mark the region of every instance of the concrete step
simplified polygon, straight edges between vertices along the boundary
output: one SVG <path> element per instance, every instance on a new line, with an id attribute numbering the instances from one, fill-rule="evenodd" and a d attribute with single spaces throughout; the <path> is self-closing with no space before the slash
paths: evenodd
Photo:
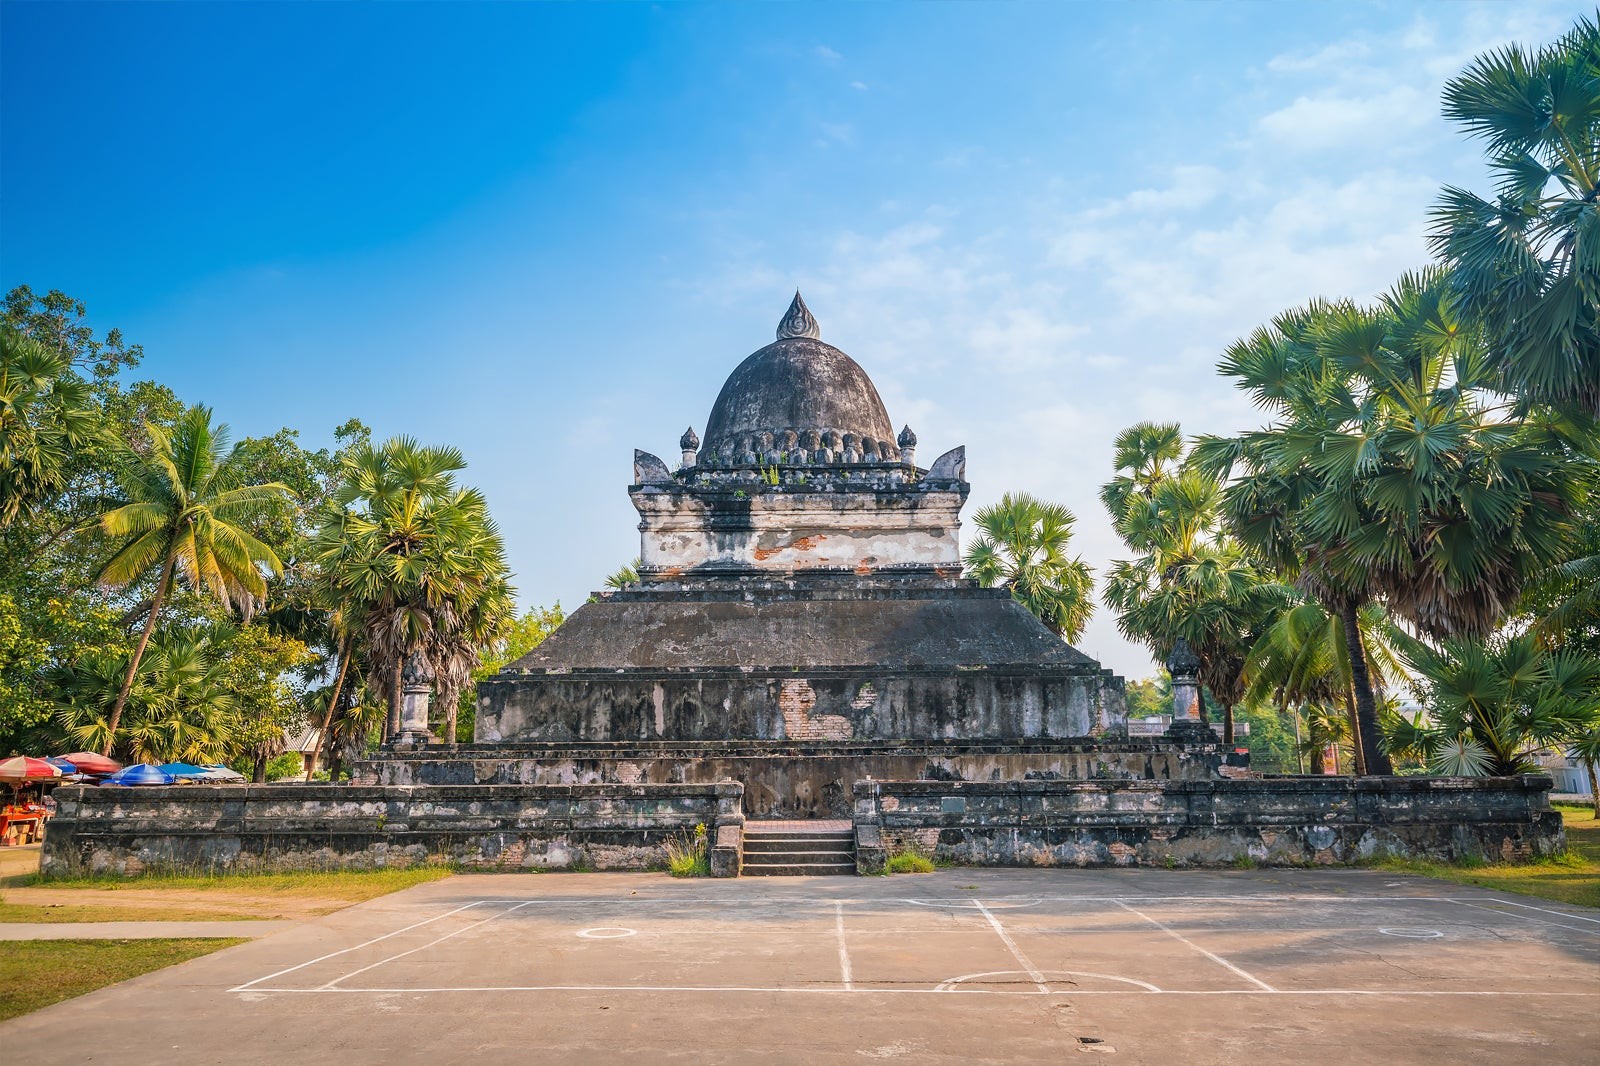
<path id="1" fill-rule="evenodd" d="M 854 851 L 854 841 L 849 839 L 831 839 L 793 838 L 779 839 L 746 837 L 744 843 L 746 852 L 762 852 L 800 850 Z"/>
<path id="2" fill-rule="evenodd" d="M 746 862 L 779 863 L 810 862 L 839 863 L 854 863 L 855 857 L 853 851 L 841 849 L 820 849 L 768 851 L 751 852 L 747 849 L 745 853 Z"/>
<path id="3" fill-rule="evenodd" d="M 853 861 L 841 861 L 839 862 L 745 862 L 742 872 L 744 876 L 810 876 L 853 875 L 857 872 Z"/>

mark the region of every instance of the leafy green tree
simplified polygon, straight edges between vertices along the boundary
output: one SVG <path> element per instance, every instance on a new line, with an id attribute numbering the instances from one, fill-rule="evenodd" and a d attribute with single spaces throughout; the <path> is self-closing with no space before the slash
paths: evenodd
<path id="1" fill-rule="evenodd" d="M 125 502 L 102 513 L 92 526 L 118 545 L 100 569 L 99 580 L 116 588 L 130 588 L 155 572 L 156 587 L 120 691 L 108 718 L 107 755 L 144 652 L 178 576 L 194 591 L 204 590 L 223 604 L 247 613 L 266 596 L 266 575 L 282 569 L 276 554 L 236 520 L 288 491 L 281 484 L 244 484 L 237 450 L 228 449 L 226 425 L 213 426 L 210 409 L 198 405 L 185 413 L 171 433 L 153 424 L 148 425 L 149 451 L 130 456 L 122 484 Z"/>
<path id="2" fill-rule="evenodd" d="M 1525 632 L 1489 638 L 1457 638 L 1444 641 L 1436 648 L 1399 632 L 1395 636 L 1407 664 L 1424 679 L 1425 713 L 1390 718 L 1387 731 L 1390 747 L 1422 757 L 1434 772 L 1457 776 L 1498 776 L 1537 771 L 1535 755 L 1540 749 L 1582 744 L 1600 722 L 1600 658 L 1570 650 L 1553 651 L 1541 644 L 1535 632 Z"/>
<path id="3" fill-rule="evenodd" d="M 978 534 L 969 547 L 964 560 L 967 573 L 985 587 L 1002 587 L 1057 635 L 1069 642 L 1079 639 L 1093 611 L 1093 576 L 1084 560 L 1068 555 L 1075 517 L 1068 508 L 1020 493 L 1006 493 L 999 502 L 979 510 L 975 517 Z"/>
<path id="4" fill-rule="evenodd" d="M 8 326 L 0 328 L 0 526 L 7 526 L 66 487 L 74 453 L 98 433 L 99 422 L 84 381 L 71 372 L 70 360 Z"/>
<path id="5" fill-rule="evenodd" d="M 1488 634 L 1509 615 L 1530 578 L 1562 558 L 1595 480 L 1583 426 L 1543 410 L 1521 411 L 1496 401 L 1479 336 L 1457 316 L 1445 277 L 1436 272 L 1404 278 L 1375 308 L 1318 303 L 1280 315 L 1271 325 L 1230 346 L 1219 368 L 1275 416 L 1271 426 L 1232 438 L 1201 438 L 1194 457 L 1208 473 L 1233 477 L 1223 495 L 1232 533 L 1253 553 L 1304 589 L 1342 620 L 1352 672 L 1363 761 L 1370 772 L 1389 773 L 1390 761 L 1380 745 L 1378 714 L 1358 620 L 1362 606 L 1374 600 L 1430 638 Z"/>
<path id="6" fill-rule="evenodd" d="M 1104 602 L 1118 613 L 1118 626 L 1125 636 L 1146 645 L 1157 659 L 1165 659 L 1179 638 L 1186 639 L 1201 660 L 1200 680 L 1223 705 L 1223 743 L 1234 743 L 1233 708 L 1244 696 L 1242 675 L 1246 653 L 1288 597 L 1288 590 L 1248 558 L 1242 548 L 1223 531 L 1220 509 L 1222 487 L 1218 479 L 1184 465 L 1186 455 L 1179 425 L 1140 423 L 1117 435 L 1114 460 L 1117 473 L 1101 490 L 1101 497 L 1124 544 L 1140 554 L 1132 560 L 1114 560 L 1105 583 Z"/>
<path id="7" fill-rule="evenodd" d="M 1582 17 L 1572 31 L 1555 43 L 1532 50 L 1512 44 L 1480 56 L 1445 87 L 1443 115 L 1485 143 L 1496 193 L 1491 200 L 1457 187 L 1446 187 L 1434 210 L 1430 241 L 1434 254 L 1449 267 L 1464 312 L 1482 323 L 1488 337 L 1487 361 L 1504 387 L 1532 401 L 1556 404 L 1600 416 L 1600 153 L 1600 21 Z"/>

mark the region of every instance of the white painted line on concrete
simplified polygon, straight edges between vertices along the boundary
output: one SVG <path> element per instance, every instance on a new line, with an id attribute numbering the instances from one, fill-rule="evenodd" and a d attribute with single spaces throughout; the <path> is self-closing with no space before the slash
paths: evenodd
<path id="1" fill-rule="evenodd" d="M 846 944 L 843 905 L 842 901 L 835 901 L 836 934 L 838 946 L 838 951 L 843 985 L 845 990 L 849 991 L 853 989 L 851 963 Z"/>
<path id="2" fill-rule="evenodd" d="M 1040 994 L 1049 994 L 1049 989 L 1043 974 L 1023 953 L 992 912 L 979 900 L 973 900 L 975 906 L 985 917 L 1026 973 L 1035 984 Z"/>
<path id="3" fill-rule="evenodd" d="M 596 927 L 580 931 L 575 936 L 587 939 L 598 939 L 602 940 L 626 938 L 636 935 L 637 930 L 624 927 Z"/>
<path id="4" fill-rule="evenodd" d="M 492 922 L 521 908 L 522 904 L 503 911 L 496 912 L 488 917 L 414 948 L 399 953 L 335 978 L 324 985 L 323 989 L 332 989 L 341 982 L 396 960 L 433 947 L 444 941 Z"/>
<path id="5" fill-rule="evenodd" d="M 304 968 L 315 964 L 371 945 L 450 916 L 461 911 L 480 905 L 485 901 L 474 901 L 424 920 L 416 922 L 393 931 L 352 946 L 322 955 L 310 960 L 258 978 L 228 990 L 234 992 L 247 991 L 251 986 Z"/>
<path id="6" fill-rule="evenodd" d="M 660 986 L 556 985 L 548 986 L 468 986 L 356 988 L 253 988 L 245 995 L 276 994 L 305 995 L 344 994 L 424 994 L 514 992 L 645 993 L 751 993 L 857 995 L 948 995 L 952 992 L 923 988 L 879 988 L 724 986 Z M 1427 997 L 1459 997 L 1584 998 L 1600 1000 L 1600 993 L 1557 991 L 1416 990 L 1412 989 L 1339 989 L 1287 990 L 1269 989 L 1173 990 L 1074 989 L 1044 994 L 1079 997 L 1092 995 L 1257 996 L 1358 996 L 1404 998 Z M 977 988 L 961 988 L 952 991 L 975 995 L 1037 995 L 1037 992 L 1014 992 Z"/>
<path id="7" fill-rule="evenodd" d="M 1567 918 L 1588 922 L 1600 925 L 1600 919 L 1592 918 L 1582 915 L 1560 912 L 1541 907 L 1534 906 L 1506 899 L 1494 899 L 1492 902 L 1541 912 Z"/>
<path id="8" fill-rule="evenodd" d="M 1220 956 L 1201 947 L 1175 930 L 1151 916 L 1119 900 L 1118 905 L 1155 926 L 1199 953 L 1223 966 L 1230 971 L 1256 985 L 1262 990 L 1269 992 L 1277 991 L 1273 987 Z"/>
<path id="9" fill-rule="evenodd" d="M 1445 935 L 1442 931 L 1416 928 L 1394 928 L 1380 927 L 1377 931 L 1381 934 L 1397 937 L 1406 938 L 1426 939 L 1441 938 Z"/>
<path id="10" fill-rule="evenodd" d="M 1462 906 L 1486 911 L 1508 917 L 1531 921 L 1543 925 L 1588 935 L 1600 936 L 1600 930 L 1593 930 L 1578 926 L 1568 925 L 1529 915 L 1504 910 L 1461 899 L 1441 899 L 1440 902 L 1453 903 Z M 1504 901 L 1490 899 L 1488 902 L 1500 903 Z"/>
<path id="11" fill-rule="evenodd" d="M 1046 977 L 1053 975 L 1072 977 L 1085 977 L 1127 984 L 1134 985 L 1148 992 L 1159 992 L 1163 990 L 1150 983 L 1127 977 L 1093 972 L 1053 970 L 1044 972 Z M 1003 977 L 1018 973 L 1018 971 L 993 971 L 985 973 L 970 974 L 952 978 L 935 987 L 934 991 L 941 992 L 963 990 L 955 987 L 967 982 L 990 977 Z"/>

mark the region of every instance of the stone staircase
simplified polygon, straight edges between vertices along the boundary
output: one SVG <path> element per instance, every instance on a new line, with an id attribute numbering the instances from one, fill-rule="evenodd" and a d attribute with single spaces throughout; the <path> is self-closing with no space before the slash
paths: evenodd
<path id="1" fill-rule="evenodd" d="M 773 822 L 747 821 L 744 826 L 743 845 L 743 876 L 855 875 L 856 871 L 854 832 L 850 821 L 793 821 Z"/>

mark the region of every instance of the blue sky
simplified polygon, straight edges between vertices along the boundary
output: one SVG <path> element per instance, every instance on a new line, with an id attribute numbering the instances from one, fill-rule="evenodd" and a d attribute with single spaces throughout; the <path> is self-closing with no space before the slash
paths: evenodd
<path id="1" fill-rule="evenodd" d="M 1260 420 L 1213 370 L 1220 349 L 1282 309 L 1317 295 L 1368 297 L 1425 260 L 1425 211 L 1441 183 L 1485 186 L 1479 152 L 1438 118 L 1439 87 L 1477 53 L 1507 41 L 1545 42 L 1589 9 L 1583 3 L 1379 4 L 516 5 L 0 4 L 0 285 L 64 290 L 86 301 L 96 327 L 118 326 L 148 352 L 140 371 L 213 408 L 243 436 L 294 426 L 318 446 L 346 419 L 463 447 L 504 531 L 523 603 L 576 605 L 638 547 L 625 487 L 635 445 L 669 457 L 685 424 L 700 428 L 725 375 L 770 336 L 796 285 L 804 291 L 824 334 L 868 368 L 897 424 L 910 422 L 926 455 L 967 444 L 973 508 L 1019 488 L 1065 502 L 1079 515 L 1078 548 L 1098 570 L 1119 552 L 1097 498 L 1116 430 L 1141 419 L 1180 420 L 1188 432 L 1228 431 Z M 1150 657 L 1121 639 L 1104 607 L 1080 645 L 1129 677 L 1149 674 Z"/>

